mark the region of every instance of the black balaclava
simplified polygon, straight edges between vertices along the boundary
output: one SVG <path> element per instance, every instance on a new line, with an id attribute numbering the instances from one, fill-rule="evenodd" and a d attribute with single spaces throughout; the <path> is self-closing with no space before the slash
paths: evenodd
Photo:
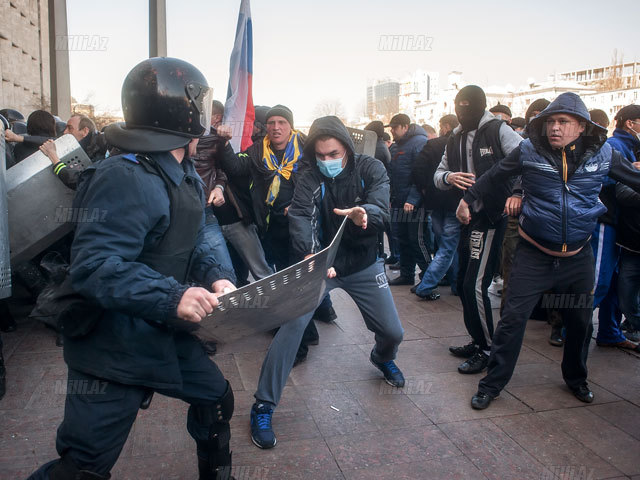
<path id="1" fill-rule="evenodd" d="M 455 111 L 459 121 L 464 131 L 471 131 L 477 129 L 480 121 L 485 112 L 486 106 L 486 97 L 484 92 L 480 87 L 473 85 L 468 85 L 461 89 L 455 97 Z M 459 102 L 466 99 L 470 104 L 467 106 L 460 106 Z"/>

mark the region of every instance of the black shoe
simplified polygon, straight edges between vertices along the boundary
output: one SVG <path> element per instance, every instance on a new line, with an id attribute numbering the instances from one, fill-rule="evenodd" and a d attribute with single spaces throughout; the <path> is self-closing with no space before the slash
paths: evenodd
<path id="1" fill-rule="evenodd" d="M 439 299 L 440 298 L 440 294 L 436 291 L 432 291 L 432 292 L 426 295 L 418 295 L 419 298 L 426 301 L 434 301 Z"/>
<path id="2" fill-rule="evenodd" d="M 63 347 L 64 345 L 64 337 L 62 333 L 60 332 L 56 332 L 56 341 L 55 343 L 57 347 Z"/>
<path id="3" fill-rule="evenodd" d="M 481 351 L 477 351 L 473 356 L 461 364 L 458 368 L 459 373 L 466 374 L 474 374 L 482 372 L 488 365 L 489 357 L 488 355 Z"/>
<path id="4" fill-rule="evenodd" d="M 409 277 L 406 277 L 401 275 L 391 280 L 389 280 L 388 284 L 392 286 L 403 285 L 413 285 L 414 281 L 414 279 Z"/>
<path id="5" fill-rule="evenodd" d="M 385 265 L 390 265 L 398 263 L 398 258 L 394 256 L 389 256 L 384 260 Z"/>
<path id="6" fill-rule="evenodd" d="M 269 405 L 255 403 L 252 407 L 250 420 L 251 422 L 251 437 L 254 444 L 262 449 L 269 449 L 274 447 L 277 443 L 275 435 L 272 428 L 272 422 L 273 410 Z"/>
<path id="7" fill-rule="evenodd" d="M 293 368 L 306 361 L 307 360 L 307 356 L 306 354 L 302 356 L 296 356 L 295 360 L 294 361 Z"/>
<path id="8" fill-rule="evenodd" d="M 337 314 L 332 306 L 327 309 L 323 309 L 321 310 L 317 309 L 314 313 L 312 320 L 316 320 L 320 321 L 324 323 L 331 323 L 337 318 Z"/>
<path id="9" fill-rule="evenodd" d="M 636 343 L 640 342 L 640 330 L 638 330 L 628 329 L 628 330 L 624 332 L 624 335 L 629 341 L 636 342 Z"/>
<path id="10" fill-rule="evenodd" d="M 202 345 L 207 355 L 212 356 L 210 355 L 215 355 L 217 351 L 217 346 L 216 342 L 212 341 L 201 341 Z"/>
<path id="11" fill-rule="evenodd" d="M 480 410 L 486 409 L 495 398 L 485 392 L 477 391 L 475 395 L 471 398 L 471 405 L 473 409 Z"/>
<path id="12" fill-rule="evenodd" d="M 388 268 L 393 271 L 396 271 L 401 269 L 400 264 L 401 263 L 398 262 L 388 265 Z"/>
<path id="13" fill-rule="evenodd" d="M 410 292 L 415 294 L 417 290 L 417 288 L 419 285 L 419 283 L 415 285 L 410 289 Z"/>
<path id="14" fill-rule="evenodd" d="M 472 341 L 468 344 L 463 346 L 457 347 L 452 346 L 448 349 L 454 356 L 462 358 L 469 358 L 473 356 L 477 351 L 477 347 Z"/>
<path id="15" fill-rule="evenodd" d="M 594 400 L 594 396 L 593 392 L 589 390 L 588 386 L 585 384 L 578 387 L 571 389 L 576 398 L 581 401 L 587 403 L 592 403 Z"/>
<path id="16" fill-rule="evenodd" d="M 373 352 L 372 350 L 370 357 L 370 362 L 383 373 L 386 382 L 390 385 L 394 387 L 400 388 L 404 387 L 405 383 L 405 379 L 402 373 L 393 360 L 385 362 L 379 363 L 373 360 Z"/>
<path id="17" fill-rule="evenodd" d="M 450 286 L 451 284 L 449 280 L 445 277 L 439 281 L 438 286 Z"/>
<path id="18" fill-rule="evenodd" d="M 564 339 L 562 335 L 562 328 L 560 327 L 553 327 L 551 333 L 549 340 L 550 345 L 561 347 L 564 343 Z"/>

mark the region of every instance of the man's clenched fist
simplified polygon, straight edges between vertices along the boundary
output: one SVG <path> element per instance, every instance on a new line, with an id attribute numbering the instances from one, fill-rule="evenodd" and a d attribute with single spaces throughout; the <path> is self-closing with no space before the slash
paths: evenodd
<path id="1" fill-rule="evenodd" d="M 204 288 L 198 287 L 191 287 L 185 291 L 179 303 L 177 310 L 178 317 L 186 321 L 197 323 L 201 321 L 207 314 L 212 313 L 218 304 L 217 296 Z"/>

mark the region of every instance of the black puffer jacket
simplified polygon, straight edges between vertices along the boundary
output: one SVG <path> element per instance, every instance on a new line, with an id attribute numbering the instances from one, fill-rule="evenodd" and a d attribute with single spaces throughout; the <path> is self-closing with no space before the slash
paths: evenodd
<path id="1" fill-rule="evenodd" d="M 334 116 L 319 118 L 312 124 L 304 151 L 305 163 L 310 168 L 305 168 L 298 180 L 288 216 L 294 259 L 298 261 L 308 254 L 317 252 L 328 245 L 334 237 L 344 218 L 333 213 L 333 208 L 363 207 L 367 213 L 367 229 L 365 230 L 348 221 L 334 264 L 338 276 L 346 276 L 360 271 L 374 263 L 377 257 L 377 241 L 378 233 L 384 231 L 384 222 L 389 220 L 389 180 L 382 162 L 369 156 L 354 153 L 354 147 L 348 132 L 340 120 Z M 348 159 L 344 170 L 334 178 L 328 178 L 321 174 L 316 164 L 314 147 L 315 141 L 320 135 L 329 135 L 341 141 L 347 148 Z"/>
<path id="2" fill-rule="evenodd" d="M 617 183 L 615 190 L 616 196 L 620 212 L 617 228 L 617 237 L 616 235 L 617 244 L 625 249 L 640 253 L 640 194 L 635 192 L 629 187 L 621 183 Z"/>
<path id="3" fill-rule="evenodd" d="M 437 188 L 434 182 L 434 175 L 442 159 L 447 144 L 452 133 L 428 141 L 417 157 L 413 164 L 412 173 L 413 186 L 407 200 L 410 203 L 416 199 L 416 193 L 420 195 L 422 200 L 421 206 L 427 210 L 434 210 L 455 211 L 462 196 L 458 189 L 445 190 L 441 190 Z"/>

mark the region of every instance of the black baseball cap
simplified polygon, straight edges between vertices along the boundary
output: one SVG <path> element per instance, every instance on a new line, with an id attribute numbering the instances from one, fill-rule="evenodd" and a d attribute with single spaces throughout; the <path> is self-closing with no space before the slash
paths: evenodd
<path id="1" fill-rule="evenodd" d="M 622 122 L 629 120 L 634 120 L 640 118 L 640 105 L 633 104 L 624 107 L 618 111 L 615 117 L 615 120 L 619 120 Z"/>
<path id="2" fill-rule="evenodd" d="M 410 118 L 408 115 L 404 114 L 395 114 L 391 119 L 388 125 L 385 125 L 385 128 L 400 125 L 410 125 L 411 123 Z"/>

